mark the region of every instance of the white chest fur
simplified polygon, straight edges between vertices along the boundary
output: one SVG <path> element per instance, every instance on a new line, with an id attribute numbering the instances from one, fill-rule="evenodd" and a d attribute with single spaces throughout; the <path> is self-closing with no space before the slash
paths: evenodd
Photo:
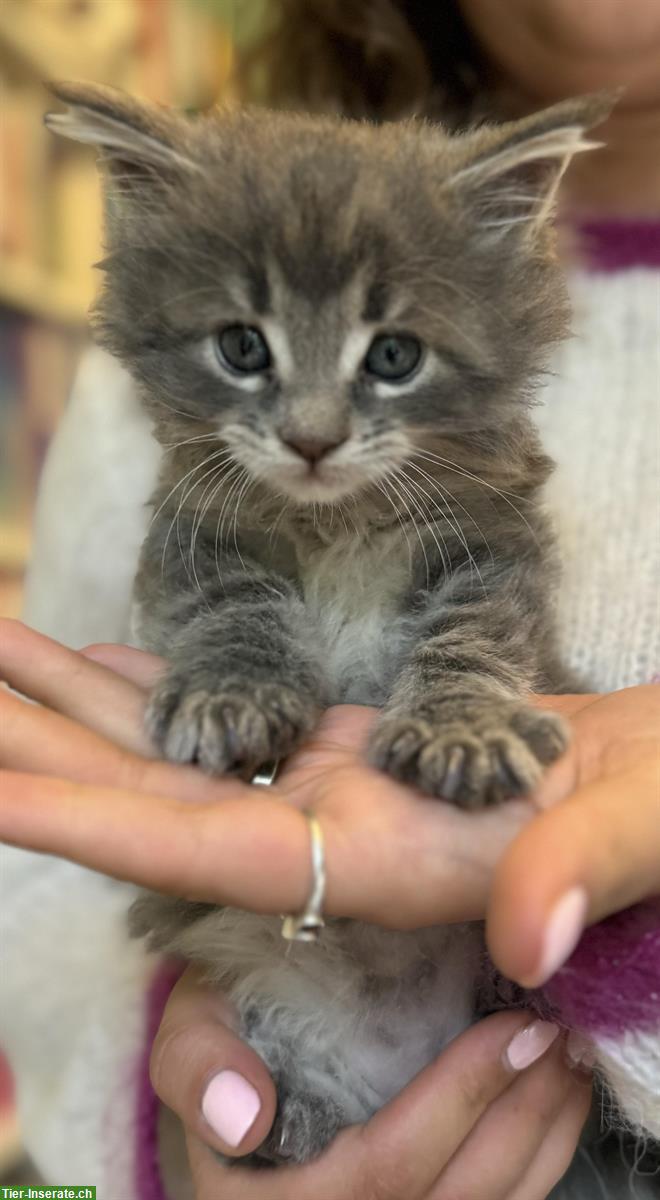
<path id="1" fill-rule="evenodd" d="M 332 702 L 380 704 L 385 698 L 393 671 L 410 636 L 411 617 L 405 615 L 403 601 L 410 587 L 411 569 L 409 549 L 399 527 L 378 532 L 368 540 L 347 537 L 307 553 L 301 567 L 304 597 L 314 633 L 322 649 L 322 659 L 333 693 Z"/>

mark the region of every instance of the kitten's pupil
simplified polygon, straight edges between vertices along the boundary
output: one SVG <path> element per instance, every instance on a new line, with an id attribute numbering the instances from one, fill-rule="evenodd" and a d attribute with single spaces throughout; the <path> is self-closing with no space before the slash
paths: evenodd
<path id="1" fill-rule="evenodd" d="M 243 325 L 231 325 L 220 331 L 218 335 L 218 346 L 222 360 L 235 371 L 243 373 L 252 373 L 264 370 L 270 365 L 271 359 L 269 348 L 261 332 L 254 327 Z"/>
<path id="2" fill-rule="evenodd" d="M 422 348 L 417 338 L 407 334 L 398 334 L 394 335 L 380 335 L 374 338 L 365 357 L 365 369 L 371 374 L 386 380 L 400 380 L 410 375 L 419 364 L 422 352 Z"/>

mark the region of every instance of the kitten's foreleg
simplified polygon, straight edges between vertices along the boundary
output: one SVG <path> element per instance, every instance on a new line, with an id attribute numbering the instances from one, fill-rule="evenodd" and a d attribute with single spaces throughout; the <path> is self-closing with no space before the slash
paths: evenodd
<path id="1" fill-rule="evenodd" d="M 472 599 L 455 591 L 449 602 L 440 594 L 431 597 L 420 622 L 422 630 L 411 659 L 402 672 L 370 743 L 370 761 L 396 778 L 465 808 L 476 808 L 533 790 L 546 766 L 563 753 L 568 741 L 565 725 L 556 714 L 533 707 L 525 695 L 544 684 L 542 664 L 550 629 L 534 593 L 528 596 L 519 576 L 491 594 Z"/>
<path id="2" fill-rule="evenodd" d="M 198 534 L 193 573 L 173 537 L 165 547 L 161 536 L 152 535 L 145 546 L 136 588 L 140 644 L 166 657 L 170 666 L 154 688 L 147 712 L 148 728 L 157 745 L 171 761 L 196 762 L 212 773 L 237 772 L 248 777 L 258 765 L 288 755 L 315 725 L 323 700 L 322 669 L 306 631 L 305 608 L 289 581 L 253 563 L 225 554 L 218 561 L 214 543 Z"/>

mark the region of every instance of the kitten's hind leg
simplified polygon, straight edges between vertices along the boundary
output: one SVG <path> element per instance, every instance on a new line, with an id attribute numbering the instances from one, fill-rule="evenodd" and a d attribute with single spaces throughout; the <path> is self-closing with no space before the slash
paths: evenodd
<path id="1" fill-rule="evenodd" d="M 333 1097 L 296 1090 L 290 1090 L 285 1076 L 276 1079 L 278 1102 L 274 1123 L 267 1137 L 260 1147 L 250 1156 L 241 1160 L 242 1164 L 258 1167 L 301 1164 L 316 1158 L 325 1150 L 339 1130 L 347 1124 L 343 1110 Z"/>
<path id="2" fill-rule="evenodd" d="M 323 1152 L 340 1129 L 356 1121 L 356 1112 L 349 1113 L 342 1101 L 343 1095 L 330 1053 L 309 1056 L 297 1054 L 295 1032 L 284 1028 L 296 1019 L 281 1006 L 261 1005 L 256 1001 L 247 1003 L 241 1014 L 241 1030 L 245 1040 L 265 1061 L 276 1085 L 277 1107 L 274 1123 L 264 1142 L 247 1161 L 254 1166 L 301 1164 L 315 1158 Z"/>

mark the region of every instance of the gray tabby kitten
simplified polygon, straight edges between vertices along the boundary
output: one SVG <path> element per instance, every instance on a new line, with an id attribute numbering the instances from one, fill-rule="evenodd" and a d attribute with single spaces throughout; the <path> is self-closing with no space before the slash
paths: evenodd
<path id="1" fill-rule="evenodd" d="M 100 88 L 66 84 L 55 89 L 70 109 L 47 120 L 54 130 L 100 147 L 107 185 L 107 258 L 96 322 L 99 338 L 131 371 L 166 453 L 135 587 L 140 644 L 166 657 L 170 665 L 150 698 L 149 729 L 165 757 L 248 778 L 259 764 L 288 755 L 313 729 L 322 708 L 344 700 L 382 709 L 367 752 L 373 765 L 433 796 L 472 809 L 529 791 L 567 743 L 562 722 L 528 704 L 529 690 L 560 690 L 566 681 L 555 654 L 552 602 L 555 569 L 552 541 L 539 494 L 550 468 L 527 412 L 551 350 L 567 329 L 567 303 L 549 226 L 558 179 L 573 153 L 590 148 L 582 133 L 611 106 L 600 98 L 566 102 L 522 121 L 452 136 L 421 120 L 381 127 L 335 119 L 227 110 L 191 121 Z M 245 1036 L 272 1070 L 280 1093 L 277 1121 L 255 1162 L 303 1161 L 320 1152 L 340 1127 L 365 1119 L 399 1090 L 472 1020 L 483 945 L 478 927 L 433 928 L 403 935 L 345 920 L 330 921 L 318 946 L 283 943 L 279 920 L 150 896 L 133 910 L 133 931 L 150 934 L 151 945 L 200 960 L 238 1006 Z"/>

